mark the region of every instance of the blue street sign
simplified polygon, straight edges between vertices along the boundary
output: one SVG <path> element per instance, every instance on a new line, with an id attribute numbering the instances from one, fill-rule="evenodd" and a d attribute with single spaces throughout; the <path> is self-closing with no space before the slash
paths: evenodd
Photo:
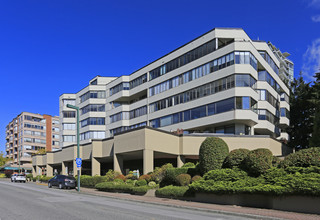
<path id="1" fill-rule="evenodd" d="M 80 158 L 76 158 L 76 161 L 77 167 L 81 167 L 82 163 L 82 159 Z"/>

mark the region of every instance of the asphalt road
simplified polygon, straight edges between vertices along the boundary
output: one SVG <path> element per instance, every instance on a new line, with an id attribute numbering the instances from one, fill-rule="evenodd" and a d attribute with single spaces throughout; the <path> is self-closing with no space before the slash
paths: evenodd
<path id="1" fill-rule="evenodd" d="M 243 217 L 181 208 L 170 207 L 159 205 L 147 204 L 138 202 L 126 201 L 110 198 L 83 194 L 79 194 L 74 190 L 61 190 L 54 188 L 49 189 L 45 186 L 32 183 L 12 183 L 6 180 L 0 180 L 0 220 L 26 220 L 30 219 L 35 220 L 39 219 L 44 220 L 50 220 L 57 219 L 61 220 L 100 219 L 110 219 L 114 220 L 119 219 L 127 220 L 146 219 L 154 220 L 159 219 L 163 220 L 174 219 L 206 220 L 219 219 L 238 219 L 236 220 L 248 219 L 248 217 Z"/>

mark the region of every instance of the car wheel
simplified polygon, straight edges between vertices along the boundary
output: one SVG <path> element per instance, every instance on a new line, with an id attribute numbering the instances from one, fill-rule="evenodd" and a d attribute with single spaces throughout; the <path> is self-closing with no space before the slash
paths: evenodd
<path id="1" fill-rule="evenodd" d="M 48 186 L 48 188 L 52 188 L 52 185 L 49 181 Z"/>
<path id="2" fill-rule="evenodd" d="M 23 181 L 23 183 L 26 183 L 26 181 Z"/>
<path id="3" fill-rule="evenodd" d="M 63 186 L 60 182 L 59 187 L 59 189 L 63 189 Z"/>
<path id="4" fill-rule="evenodd" d="M 12 182 L 13 182 L 12 178 L 11 181 Z"/>

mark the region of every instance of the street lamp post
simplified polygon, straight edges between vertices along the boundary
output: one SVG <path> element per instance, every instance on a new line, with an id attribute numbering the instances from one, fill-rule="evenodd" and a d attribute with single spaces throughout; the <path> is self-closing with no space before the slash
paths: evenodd
<path id="1" fill-rule="evenodd" d="M 77 114 L 76 119 L 77 117 L 77 158 L 80 158 L 80 154 L 79 143 L 80 143 L 79 136 L 79 107 L 77 107 L 73 105 L 67 104 L 67 107 L 70 108 L 75 109 L 77 113 L 75 114 Z M 80 192 L 80 169 L 82 168 L 78 168 L 77 173 L 77 184 L 78 192 Z"/>

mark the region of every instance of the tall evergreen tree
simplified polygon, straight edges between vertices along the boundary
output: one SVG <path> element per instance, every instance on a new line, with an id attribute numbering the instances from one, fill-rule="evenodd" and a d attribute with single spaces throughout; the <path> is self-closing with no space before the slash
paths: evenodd
<path id="1" fill-rule="evenodd" d="M 312 85 L 313 92 L 313 96 L 311 101 L 315 106 L 315 111 L 313 123 L 313 129 L 312 136 L 310 139 L 310 147 L 320 147 L 320 72 L 319 72 L 315 74 L 315 81 L 313 87 Z"/>
<path id="2" fill-rule="evenodd" d="M 294 80 L 291 86 L 290 105 L 290 125 L 287 131 L 290 137 L 289 143 L 288 145 L 293 148 L 298 149 L 296 150 L 307 148 L 309 147 L 309 141 L 311 137 L 311 134 L 313 130 L 313 123 L 314 107 L 314 103 L 309 101 L 312 96 L 312 89 L 310 83 L 306 83 L 303 79 L 302 75 L 300 74 L 299 78 Z"/>

